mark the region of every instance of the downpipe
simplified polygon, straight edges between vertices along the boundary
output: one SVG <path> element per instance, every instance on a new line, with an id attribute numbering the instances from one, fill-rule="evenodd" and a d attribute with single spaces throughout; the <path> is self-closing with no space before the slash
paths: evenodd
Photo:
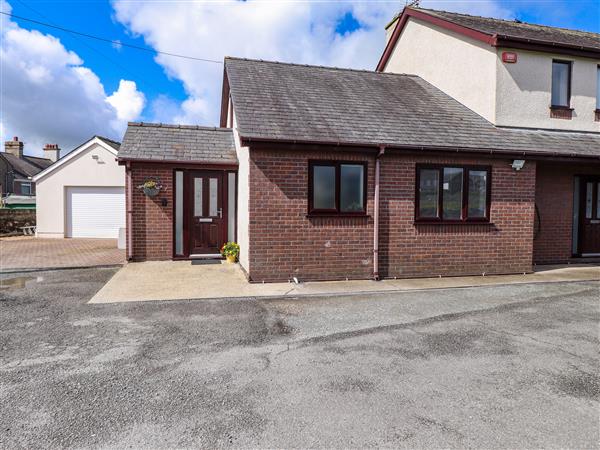
<path id="1" fill-rule="evenodd" d="M 127 197 L 126 201 L 127 213 L 127 260 L 131 261 L 133 257 L 132 236 L 133 227 L 132 220 L 132 207 L 133 209 L 132 200 L 132 188 L 133 190 L 132 182 L 132 178 L 131 167 L 129 162 L 127 162 L 126 167 Z"/>
<path id="2" fill-rule="evenodd" d="M 385 146 L 380 144 L 380 149 L 375 160 L 375 180 L 374 203 L 374 225 L 373 248 L 373 278 L 376 282 L 380 279 L 379 274 L 379 229 L 380 199 L 380 158 L 385 154 Z"/>

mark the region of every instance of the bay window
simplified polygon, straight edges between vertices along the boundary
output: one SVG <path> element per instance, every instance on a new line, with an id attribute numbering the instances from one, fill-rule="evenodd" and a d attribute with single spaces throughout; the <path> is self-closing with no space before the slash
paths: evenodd
<path id="1" fill-rule="evenodd" d="M 415 221 L 420 222 L 446 222 L 451 223 L 474 222 L 488 222 L 490 206 L 491 169 L 487 167 L 461 166 L 448 165 L 444 166 L 418 165 L 416 178 Z"/>
<path id="2" fill-rule="evenodd" d="M 366 163 L 360 162 L 316 161 L 309 161 L 309 214 L 320 215 L 366 215 Z"/>

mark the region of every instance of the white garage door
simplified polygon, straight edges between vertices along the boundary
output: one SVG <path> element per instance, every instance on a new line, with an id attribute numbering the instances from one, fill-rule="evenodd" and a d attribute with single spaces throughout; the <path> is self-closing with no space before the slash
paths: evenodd
<path id="1" fill-rule="evenodd" d="M 120 228 L 125 227 L 125 193 L 123 187 L 67 187 L 67 236 L 77 238 L 118 238 Z"/>

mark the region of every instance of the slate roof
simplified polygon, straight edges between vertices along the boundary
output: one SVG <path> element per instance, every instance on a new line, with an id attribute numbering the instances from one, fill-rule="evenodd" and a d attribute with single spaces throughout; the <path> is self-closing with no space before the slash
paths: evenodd
<path id="1" fill-rule="evenodd" d="M 181 125 L 173 125 L 129 122 L 127 129 L 118 154 L 119 159 L 128 160 L 142 159 L 159 161 L 164 160 L 215 163 L 237 163 L 233 133 L 232 129 Z"/>
<path id="2" fill-rule="evenodd" d="M 93 136 L 99 139 L 114 149 L 118 151 L 120 147 L 121 143 L 99 135 L 97 135 Z"/>
<path id="3" fill-rule="evenodd" d="M 554 27 L 500 19 L 468 15 L 451 12 L 426 9 L 422 8 L 410 8 L 445 20 L 492 36 L 497 35 L 503 38 L 511 37 L 523 40 L 530 40 L 550 44 L 561 44 L 572 47 L 592 49 L 600 52 L 600 34 L 591 32 Z"/>
<path id="4" fill-rule="evenodd" d="M 226 57 L 225 65 L 240 137 L 247 140 L 272 140 L 374 146 L 381 144 L 391 147 L 424 148 L 456 151 L 460 149 L 493 152 L 592 157 L 600 159 L 600 133 L 557 132 L 500 128 L 495 126 L 418 76 L 269 62 Z"/>
<path id="5" fill-rule="evenodd" d="M 40 172 L 52 164 L 52 161 L 48 159 L 24 155 L 22 159 L 10 153 L 2 152 L 0 154 L 11 167 L 13 171 L 17 173 L 20 177 L 25 179 L 33 176 Z"/>

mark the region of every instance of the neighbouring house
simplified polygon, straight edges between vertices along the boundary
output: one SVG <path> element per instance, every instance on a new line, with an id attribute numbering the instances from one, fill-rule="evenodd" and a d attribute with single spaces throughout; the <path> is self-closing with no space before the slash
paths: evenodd
<path id="1" fill-rule="evenodd" d="M 60 150 L 56 144 L 47 144 L 44 149 L 44 158 L 36 157 L 24 154 L 24 144 L 18 137 L 14 137 L 13 139 L 5 142 L 5 151 L 0 153 L 0 195 L 4 207 L 22 209 L 33 209 L 36 205 L 36 187 L 32 177 L 52 164 L 57 158 Z"/>
<path id="2" fill-rule="evenodd" d="M 529 272 L 536 263 L 585 261 L 600 255 L 600 132 L 594 112 L 600 51 L 599 35 L 519 23 L 529 34 L 518 37 L 491 31 L 493 23 L 502 30 L 513 22 L 479 18 L 489 27 L 477 33 L 495 35 L 484 43 L 473 38 L 474 24 L 466 36 L 438 24 L 441 13 L 408 7 L 392 24 L 385 52 L 376 72 L 230 58 L 225 59 L 220 128 L 130 123 L 118 155 L 127 172 L 128 232 L 128 258 L 133 261 L 215 257 L 224 241 L 235 240 L 241 245 L 240 263 L 251 281 L 318 280 L 515 273 Z M 429 51 L 424 36 L 406 34 L 416 14 L 435 16 L 435 23 L 427 22 L 432 44 L 444 47 L 455 58 L 442 59 L 443 50 Z M 528 65 L 527 51 L 548 57 L 548 64 L 536 63 L 535 67 L 548 70 L 550 75 L 517 70 L 519 64 Z M 139 187 L 146 181 L 159 182 L 161 188 L 157 196 L 148 196 Z M 414 41 L 416 53 L 403 52 L 405 35 Z M 522 40 L 546 42 L 532 49 L 524 49 Z M 417 62 L 395 74 L 404 57 Z M 504 97 L 511 96 L 530 113 L 514 108 Z M 576 44 L 573 36 L 596 37 Z M 488 69 L 492 73 L 482 85 L 477 84 Z M 488 50 L 493 56 L 472 61 Z M 569 60 L 568 71 L 555 64 Z M 453 81 L 444 87 L 443 72 Z M 553 54 L 561 54 L 561 61 L 553 61 Z M 570 119 L 571 129 L 561 125 Z M 565 75 L 586 72 L 579 77 Z"/>
<path id="3" fill-rule="evenodd" d="M 104 137 L 95 136 L 79 146 L 33 177 L 37 186 L 36 233 L 38 237 L 61 238 L 118 238 L 120 230 L 125 229 L 125 169 L 118 165 L 116 159 L 120 144 Z"/>
<path id="4" fill-rule="evenodd" d="M 377 71 L 416 74 L 468 107 L 497 127 L 539 130 L 590 132 L 597 136 L 600 131 L 600 34 L 594 33 L 426 9 L 407 8 L 387 26 L 387 44 L 377 67 Z M 536 167 L 536 186 L 537 226 L 533 249 L 535 263 L 563 262 L 569 260 L 573 255 L 600 254 L 600 167 L 579 162 L 574 158 L 570 161 L 538 161 Z M 600 146 L 596 144 L 589 149 L 600 156 Z"/>

